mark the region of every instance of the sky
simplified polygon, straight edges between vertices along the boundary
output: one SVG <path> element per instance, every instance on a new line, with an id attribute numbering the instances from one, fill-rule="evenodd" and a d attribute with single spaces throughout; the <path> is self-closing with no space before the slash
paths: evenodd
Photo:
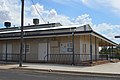
<path id="1" fill-rule="evenodd" d="M 120 0 L 33 0 L 35 4 L 32 3 L 32 0 L 25 0 L 25 18 L 24 25 L 33 24 L 32 21 L 33 18 L 39 18 L 40 20 L 40 24 L 43 24 L 49 22 L 59 22 L 63 25 L 67 25 L 86 24 L 90 24 L 93 30 L 114 41 L 118 43 L 120 43 L 120 39 L 117 39 L 113 37 L 119 35 L 120 35 L 120 13 Z M 10 21 L 12 23 L 12 27 L 15 26 L 20 26 L 21 5 L 21 0 L 0 0 L 0 28 L 2 28 L 4 27 L 3 23 L 6 21 Z M 37 12 L 34 6 L 36 6 L 37 9 L 42 17 L 45 21 L 45 22 L 43 21 Z"/>

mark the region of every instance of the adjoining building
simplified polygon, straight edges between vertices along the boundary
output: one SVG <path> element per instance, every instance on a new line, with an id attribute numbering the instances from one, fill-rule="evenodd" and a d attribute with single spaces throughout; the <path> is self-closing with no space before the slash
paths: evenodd
<path id="1" fill-rule="evenodd" d="M 23 61 L 30 62 L 48 62 L 55 63 L 74 64 L 80 64 L 84 62 L 88 62 L 91 63 L 95 61 L 104 60 L 108 60 L 109 58 L 109 56 L 104 54 L 104 55 L 99 54 L 99 47 L 102 47 L 107 46 L 112 47 L 117 45 L 118 44 L 114 42 L 99 34 L 92 29 L 89 24 L 83 25 L 77 25 L 63 26 L 59 23 L 50 23 L 48 24 L 34 25 L 24 26 L 24 36 Z M 20 27 L 10 27 L 8 28 L 4 28 L 0 29 L 0 60 L 9 61 L 17 61 L 19 60 L 20 46 L 20 34 L 21 32 Z M 111 54 L 113 53 L 111 52 L 110 52 Z"/>

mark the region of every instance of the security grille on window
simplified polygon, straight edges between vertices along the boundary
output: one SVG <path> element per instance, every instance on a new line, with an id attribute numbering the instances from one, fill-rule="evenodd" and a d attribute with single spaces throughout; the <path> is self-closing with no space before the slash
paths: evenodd
<path id="1" fill-rule="evenodd" d="M 30 53 L 30 46 L 31 45 L 27 44 L 23 46 L 23 53 Z"/>
<path id="2" fill-rule="evenodd" d="M 66 53 L 67 50 L 66 49 L 67 45 L 66 47 L 66 43 L 60 43 L 60 53 Z"/>
<path id="3" fill-rule="evenodd" d="M 72 42 L 68 42 L 70 43 L 67 43 L 67 52 L 72 52 L 73 51 Z"/>
<path id="4" fill-rule="evenodd" d="M 60 43 L 60 52 L 63 53 L 68 53 L 73 51 L 72 42 L 68 42 L 66 43 Z"/>

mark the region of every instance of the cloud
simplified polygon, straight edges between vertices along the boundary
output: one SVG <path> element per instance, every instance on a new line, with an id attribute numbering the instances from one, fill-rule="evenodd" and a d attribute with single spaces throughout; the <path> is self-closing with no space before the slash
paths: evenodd
<path id="1" fill-rule="evenodd" d="M 114 37 L 118 35 L 119 35 L 120 25 L 114 25 L 106 23 L 100 23 L 102 24 L 93 25 L 93 27 L 92 28 L 97 32 L 101 34 L 110 39 L 119 43 L 119 39 L 115 39 Z"/>
<path id="2" fill-rule="evenodd" d="M 92 25 L 92 17 L 91 19 L 89 14 L 84 14 L 80 16 L 78 16 L 75 20 L 75 24 L 88 24 Z"/>
<path id="3" fill-rule="evenodd" d="M 55 9 L 51 9 L 49 10 L 44 8 L 44 5 L 42 5 L 38 3 L 35 4 L 35 5 L 40 13 L 43 18 L 44 18 L 46 22 L 59 22 L 64 25 L 82 24 L 90 24 L 95 31 L 107 37 L 112 40 L 117 41 L 115 42 L 119 42 L 117 38 L 116 40 L 114 37 L 115 35 L 119 35 L 120 25 L 113 25 L 108 23 L 94 24 L 92 23 L 92 19 L 89 14 L 86 13 L 86 14 L 79 15 L 79 16 L 73 19 L 71 19 L 71 18 L 67 16 L 62 14 L 58 14 L 57 10 Z M 9 1 L 11 0 L 1 0 L 0 3 L 0 22 L 3 23 L 3 22 L 8 20 L 12 22 L 14 24 L 12 25 L 20 26 L 20 4 L 19 0 L 15 0 Z M 37 12 L 34 6 L 34 5 L 33 5 L 26 3 L 27 5 L 25 7 L 25 25 L 32 24 L 33 24 L 32 21 L 33 18 L 39 18 L 40 20 L 40 24 L 44 23 Z M 81 0 L 87 5 L 94 4 L 92 3 L 93 1 L 91 0 Z M 117 6 L 119 3 L 118 4 L 116 3 L 111 3 L 111 5 L 113 5 L 116 10 L 119 10 L 119 6 Z M 94 0 L 98 3 L 101 4 L 105 4 L 107 0 L 103 1 L 98 0 L 100 1 Z M 75 0 L 76 3 L 79 0 Z M 110 4 L 110 3 L 112 0 L 108 3 Z M 116 7 L 115 4 L 116 4 L 117 4 Z M 69 0 L 72 1 L 74 0 Z"/>
<path id="4" fill-rule="evenodd" d="M 12 24 L 16 24 L 15 25 L 20 23 L 20 19 L 19 21 L 20 17 L 20 8 L 19 1 L 17 0 L 12 0 L 14 1 L 8 0 L 0 0 L 0 23 L 2 23 L 6 21 L 10 21 L 14 23 Z"/>
<path id="5" fill-rule="evenodd" d="M 120 13 L 120 0 L 82 0 L 81 2 L 87 6 L 91 8 L 97 9 L 95 8 L 99 9 L 106 8 L 107 10 L 111 10 L 113 12 L 118 15 L 120 15 L 120 14 L 117 13 Z"/>
<path id="6" fill-rule="evenodd" d="M 89 4 L 89 0 L 81 0 L 82 2 L 83 3 L 87 5 L 89 5 L 88 2 Z"/>
<path id="7" fill-rule="evenodd" d="M 116 14 L 120 16 L 119 12 L 120 14 L 120 0 L 50 0 L 59 4 L 70 6 L 74 6 L 72 5 L 76 6 L 77 5 L 81 5 L 81 3 L 82 3 L 88 7 L 90 8 L 99 9 L 103 9 L 103 8 L 107 10 L 109 10 Z"/>
<path id="8" fill-rule="evenodd" d="M 7 20 L 10 20 L 11 18 L 9 10 L 5 4 L 4 2 L 0 1 L 0 23 L 1 23 Z"/>
<path id="9" fill-rule="evenodd" d="M 73 20 L 71 20 L 71 18 L 62 14 L 58 14 L 56 10 L 55 9 L 47 10 L 44 8 L 44 6 L 38 3 L 34 4 L 36 5 L 27 4 L 28 3 L 27 1 L 25 8 L 25 25 L 32 24 L 33 24 L 32 21 L 33 18 L 39 18 L 40 20 L 40 24 L 43 24 L 44 23 L 40 16 L 39 16 L 38 12 L 39 12 L 41 16 L 45 19 L 46 23 L 49 22 L 59 22 L 64 25 L 79 24 L 84 24 L 86 23 L 89 24 L 87 23 L 91 24 L 91 19 L 89 15 L 88 14 L 84 14 L 79 16 Z M 16 0 L 9 2 L 11 0 L 2 0 L 4 1 L 0 1 L 2 5 L 4 2 L 4 10 L 0 10 L 4 12 L 5 13 L 0 14 L 1 18 L 3 17 L 5 19 L 1 19 L 2 21 L 0 22 L 3 22 L 7 20 L 11 21 L 13 25 L 20 26 L 20 12 L 21 14 L 20 9 L 20 2 L 17 0 Z M 37 7 L 38 13 L 36 10 Z M 69 2 L 69 0 L 66 1 Z M 35 5 L 36 7 L 36 8 L 34 7 Z M 78 0 L 74 0 L 76 1 Z"/>
<path id="10" fill-rule="evenodd" d="M 35 16 L 39 16 L 38 11 L 41 15 L 44 11 L 44 6 L 39 4 L 40 3 L 36 3 L 36 4 L 31 6 L 31 15 Z M 36 11 L 36 9 L 37 9 L 37 10 Z"/>
<path id="11" fill-rule="evenodd" d="M 116 34 L 117 36 L 120 29 L 120 25 L 112 25 L 108 23 L 94 24 L 92 23 L 92 19 L 89 14 L 84 14 L 80 15 L 73 20 L 71 20 L 71 18 L 67 16 L 59 14 L 57 12 L 55 9 L 47 10 L 44 9 L 44 7 L 41 8 L 43 8 L 41 14 L 43 15 L 44 13 L 45 17 L 44 15 L 45 20 L 49 21 L 50 22 L 59 22 L 63 24 L 63 25 L 67 25 L 80 24 L 90 24 L 95 31 L 101 34 L 110 39 L 118 42 L 114 37 Z M 41 5 L 39 4 L 39 6 L 43 6 Z"/>
<path id="12" fill-rule="evenodd" d="M 55 9 L 51 9 L 53 10 L 50 10 L 49 15 L 49 17 L 56 17 L 58 15 Z"/>
<path id="13" fill-rule="evenodd" d="M 74 5 L 74 3 L 77 3 L 75 2 L 80 0 L 50 0 L 52 1 L 59 4 L 70 6 Z"/>
<path id="14" fill-rule="evenodd" d="M 11 18 L 9 12 L 10 11 L 0 11 L 0 23 L 4 22 L 4 21 L 12 19 Z"/>
<path id="15" fill-rule="evenodd" d="M 32 5 L 29 3 L 30 4 L 24 3 L 28 6 L 25 6 L 25 19 L 24 21 L 25 25 L 32 24 L 33 24 L 32 21 L 33 18 L 39 18 L 40 20 L 40 24 L 43 24 L 44 23 L 40 16 L 39 17 L 38 11 L 40 14 L 45 20 L 46 22 L 50 21 L 48 22 L 60 22 L 64 25 L 67 25 L 72 23 L 70 20 L 70 18 L 64 15 L 62 15 L 58 14 L 56 10 L 55 9 L 47 10 L 45 9 L 43 5 L 41 5 L 38 3 L 35 4 L 36 8 L 37 8 L 38 12 L 36 10 L 34 6 L 35 5 Z M 6 0 L 1 0 L 0 3 L 0 23 L 2 23 L 6 21 L 11 21 L 12 25 L 20 26 L 21 18 L 20 20 L 21 16 L 20 18 L 21 12 L 21 8 L 20 10 L 21 4 L 19 3 L 22 3 L 18 0 L 12 0 L 14 1 Z"/>
<path id="16" fill-rule="evenodd" d="M 57 11 L 55 9 L 47 10 L 44 7 L 44 6 L 39 4 L 39 3 L 37 3 L 35 5 L 32 5 L 30 11 L 28 12 L 32 14 L 29 17 L 31 16 L 31 18 L 35 18 L 35 17 L 40 19 L 40 24 L 42 24 L 46 22 L 47 23 L 47 22 L 50 22 L 50 23 L 60 22 L 62 24 L 64 25 L 72 24 L 72 22 L 70 21 L 70 18 L 64 15 L 58 14 Z M 39 11 L 39 13 L 36 11 L 36 8 L 37 8 L 37 10 Z M 42 16 L 42 18 L 44 19 L 44 21 L 41 19 L 41 16 Z M 35 8 L 35 6 L 37 7 Z M 39 14 L 40 13 L 40 15 Z M 32 21 L 32 19 L 31 20 Z M 45 22 L 44 22 L 45 21 Z"/>
<path id="17" fill-rule="evenodd" d="M 46 20 L 49 22 L 55 23 L 53 22 L 58 22 L 62 24 L 63 25 L 68 25 L 73 24 L 69 17 L 67 16 L 58 14 L 56 10 L 55 9 L 51 9 L 48 13 L 48 17 L 47 15 Z"/>
<path id="18" fill-rule="evenodd" d="M 101 9 L 105 8 L 103 9 L 111 11 L 119 16 L 120 16 L 119 12 L 120 14 L 120 0 L 50 0 L 56 3 L 61 4 L 67 6 L 71 6 L 69 7 L 73 6 L 77 6 L 77 8 L 80 4 L 81 6 L 81 2 L 82 3 L 88 7 L 90 8 L 97 9 Z"/>

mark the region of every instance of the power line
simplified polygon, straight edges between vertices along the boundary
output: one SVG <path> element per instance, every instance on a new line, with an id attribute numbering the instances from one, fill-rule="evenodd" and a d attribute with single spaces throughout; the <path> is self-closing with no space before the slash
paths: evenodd
<path id="1" fill-rule="evenodd" d="M 31 1 L 38 14 L 43 21 L 45 24 L 46 22 L 40 13 L 35 5 L 34 1 L 32 0 Z"/>

